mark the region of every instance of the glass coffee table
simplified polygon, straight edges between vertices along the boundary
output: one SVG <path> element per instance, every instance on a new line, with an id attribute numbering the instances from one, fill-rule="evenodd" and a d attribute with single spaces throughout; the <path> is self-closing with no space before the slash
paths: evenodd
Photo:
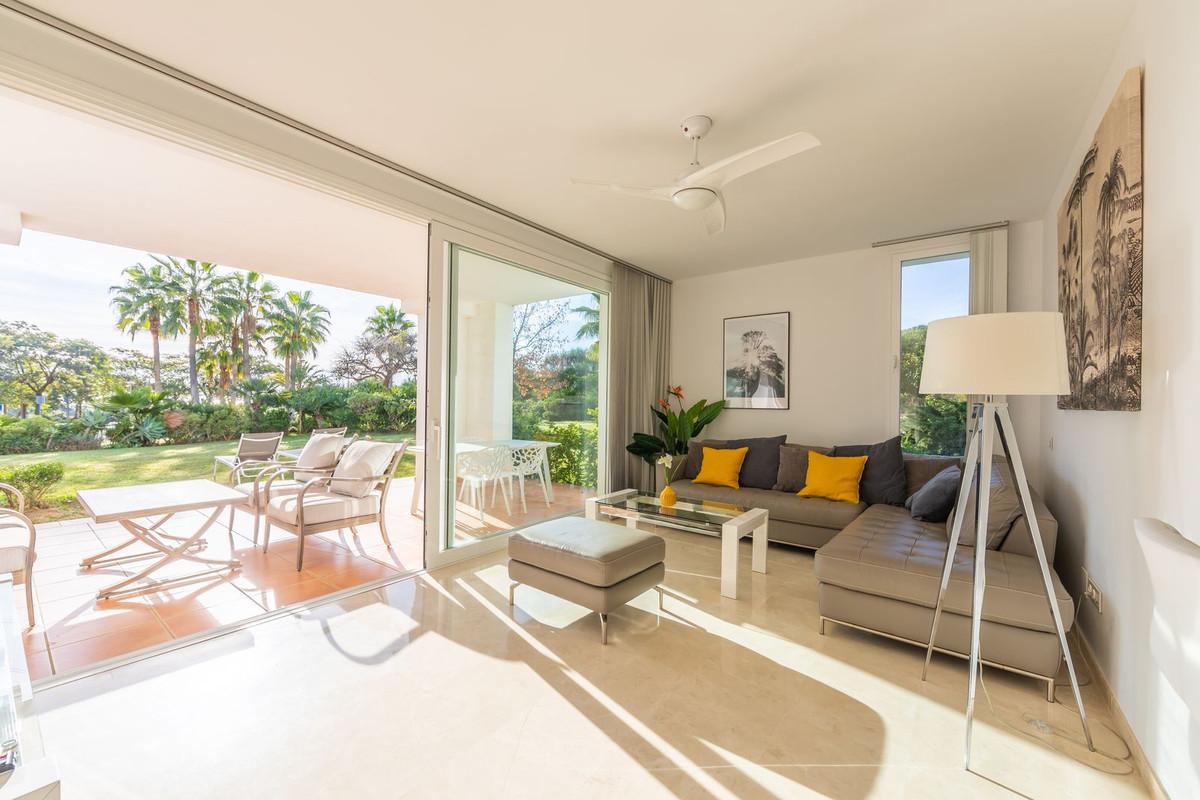
<path id="1" fill-rule="evenodd" d="M 715 502 L 695 502 L 680 500 L 671 506 L 663 506 L 657 497 L 640 493 L 636 490 L 626 490 L 586 500 L 586 514 L 589 519 L 598 520 L 605 517 L 624 518 L 628 527 L 637 528 L 639 522 L 721 537 L 721 595 L 737 599 L 737 581 L 738 541 L 748 535 L 753 535 L 751 567 L 754 572 L 765 573 L 768 529 L 768 512 L 761 508 L 750 508 Z"/>

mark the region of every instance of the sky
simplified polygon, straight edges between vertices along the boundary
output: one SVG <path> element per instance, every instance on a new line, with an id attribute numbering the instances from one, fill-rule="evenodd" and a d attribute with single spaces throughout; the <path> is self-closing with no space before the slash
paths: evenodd
<path id="1" fill-rule="evenodd" d="M 105 348 L 131 348 L 150 354 L 149 334 L 141 333 L 133 340 L 115 328 L 116 316 L 110 305 L 109 287 L 121 283 L 121 270 L 140 261 L 151 263 L 145 252 L 25 229 L 20 246 L 0 245 L 0 320 L 29 322 L 65 338 L 85 338 Z M 320 347 L 315 363 L 327 371 L 337 353 L 363 331 L 365 321 L 378 305 L 397 302 L 391 298 L 271 276 L 270 280 L 281 290 L 312 290 L 314 301 L 330 309 L 330 336 Z M 162 354 L 186 354 L 187 342 L 185 337 L 162 341 Z"/>
<path id="2" fill-rule="evenodd" d="M 950 259 L 904 264 L 901 275 L 901 330 L 925 324 L 933 320 L 969 314 L 969 257 L 965 253 Z"/>

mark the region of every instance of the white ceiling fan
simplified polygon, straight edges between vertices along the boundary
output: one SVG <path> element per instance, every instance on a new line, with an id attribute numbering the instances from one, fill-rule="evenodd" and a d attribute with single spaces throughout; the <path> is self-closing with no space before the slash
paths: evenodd
<path id="1" fill-rule="evenodd" d="M 674 185 L 655 187 L 643 187 L 580 179 L 572 179 L 575 183 L 604 187 L 621 193 L 643 198 L 667 201 L 686 211 L 705 211 L 706 228 L 710 235 L 724 231 L 726 217 L 723 190 L 726 185 L 745 175 L 820 145 L 820 140 L 807 132 L 797 132 L 743 151 L 706 166 L 699 166 L 699 142 L 711 130 L 713 122 L 708 116 L 696 115 L 686 118 L 680 125 L 681 133 L 693 142 L 692 170 L 679 178 Z"/>

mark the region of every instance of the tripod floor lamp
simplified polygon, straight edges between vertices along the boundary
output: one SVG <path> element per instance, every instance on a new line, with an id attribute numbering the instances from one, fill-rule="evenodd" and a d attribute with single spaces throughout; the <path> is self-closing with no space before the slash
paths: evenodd
<path id="1" fill-rule="evenodd" d="M 970 433 L 961 484 L 931 627 L 922 680 L 928 670 L 971 487 L 975 485 L 976 529 L 974 556 L 964 766 L 969 768 L 975 695 L 980 665 L 980 633 L 985 592 L 985 568 L 990 477 L 992 473 L 993 449 L 997 439 L 1002 446 L 1038 561 L 1051 616 L 1060 643 L 1089 750 L 1094 747 L 1029 488 L 1005 396 L 1014 395 L 1060 395 L 1069 393 L 1063 316 L 1056 312 L 1022 312 L 972 315 L 932 321 L 928 326 L 920 388 L 920 394 L 958 394 L 982 396 L 985 400 L 976 407 L 975 423 Z"/>

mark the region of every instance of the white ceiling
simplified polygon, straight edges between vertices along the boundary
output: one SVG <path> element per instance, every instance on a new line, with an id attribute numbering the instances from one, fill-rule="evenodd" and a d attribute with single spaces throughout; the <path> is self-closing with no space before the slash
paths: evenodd
<path id="1" fill-rule="evenodd" d="M 27 228 L 158 253 L 210 261 L 230 266 L 398 298 L 407 311 L 425 308 L 427 231 L 426 227 L 145 135 L 4 91 L 0 98 L 0 206 L 17 207 Z"/>
<path id="2" fill-rule="evenodd" d="M 612 0 L 598 4 L 555 0 L 299 3 L 280 0 L 147 3 L 136 0 L 35 0 L 36 5 L 57 16 L 646 268 L 679 277 L 865 246 L 873 240 L 1007 218 L 1040 217 L 1130 8 L 1130 0 L 904 0 L 761 0 L 737 4 L 715 0 Z M 710 161 L 797 129 L 816 133 L 825 146 L 736 182 L 728 190 L 729 230 L 710 239 L 699 217 L 656 203 L 570 184 L 570 176 L 641 182 L 668 182 L 688 165 L 687 144 L 674 128 L 685 115 L 710 114 L 717 124 L 705 143 L 702 160 Z"/>

